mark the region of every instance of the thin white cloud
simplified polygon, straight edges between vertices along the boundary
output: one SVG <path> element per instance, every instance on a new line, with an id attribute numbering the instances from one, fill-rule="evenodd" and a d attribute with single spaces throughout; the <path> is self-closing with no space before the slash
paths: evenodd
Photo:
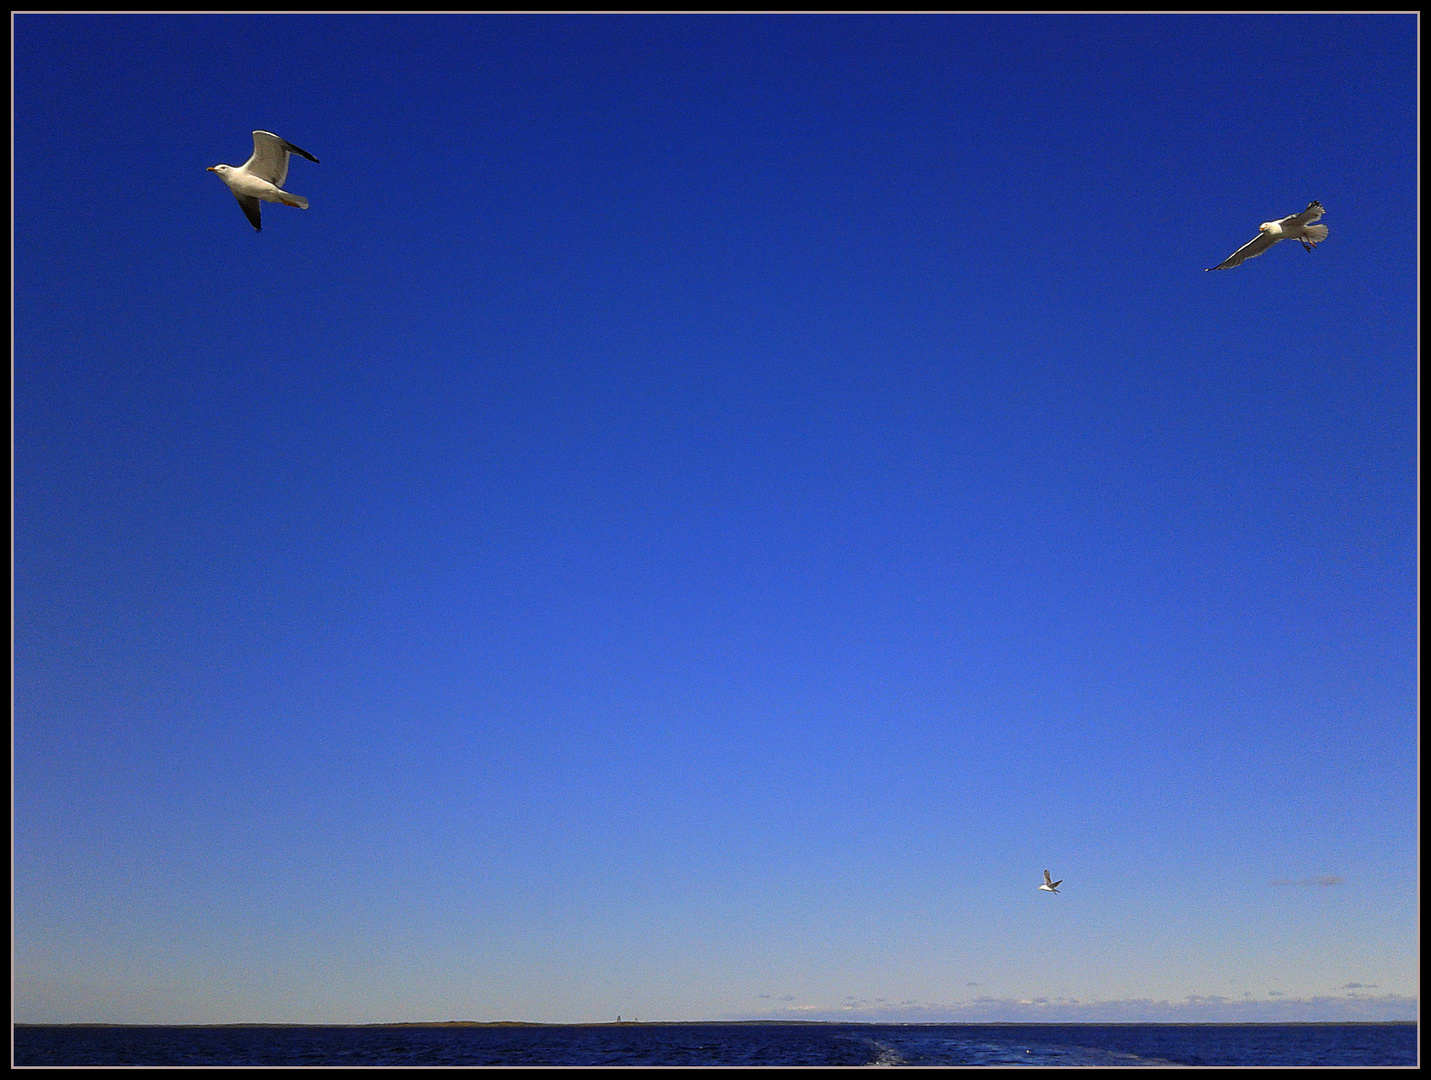
<path id="1" fill-rule="evenodd" d="M 1376 996 L 1357 994 L 1295 998 L 1270 990 L 1267 997 L 1231 999 L 1218 995 L 1190 995 L 1179 1001 L 1144 999 L 1086 1002 L 1040 998 L 977 998 L 968 1004 L 908 1003 L 880 1007 L 867 999 L 850 998 L 841 1004 L 797 1006 L 757 1017 L 765 1020 L 797 1015 L 802 1019 L 861 1022 L 922 1023 L 966 1023 L 1035 1022 L 1045 1023 L 1228 1022 L 1300 1022 L 1407 1021 L 1419 1018 L 1418 998 L 1394 994 Z"/>

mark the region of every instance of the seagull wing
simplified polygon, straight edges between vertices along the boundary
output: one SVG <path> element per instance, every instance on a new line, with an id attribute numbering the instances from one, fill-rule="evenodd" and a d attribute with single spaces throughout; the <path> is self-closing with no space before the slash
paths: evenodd
<path id="1" fill-rule="evenodd" d="M 265 180 L 281 188 L 285 182 L 288 170 L 290 153 L 295 153 L 317 164 L 319 160 L 307 152 L 270 132 L 253 130 L 254 153 L 242 168 L 250 174 Z"/>
<path id="2" fill-rule="evenodd" d="M 1048 870 L 1046 868 L 1043 873 L 1044 875 L 1044 881 L 1046 885 L 1052 885 L 1051 876 Z"/>
<path id="3" fill-rule="evenodd" d="M 1057 888 L 1062 883 L 1062 879 L 1058 880 L 1060 881 L 1052 882 L 1050 888 Z"/>
<path id="4" fill-rule="evenodd" d="M 1247 259 L 1258 255 L 1278 241 L 1264 232 L 1259 232 L 1258 236 L 1241 247 L 1219 265 L 1208 269 L 1209 271 L 1235 267 L 1239 265 Z"/>
<path id="5" fill-rule="evenodd" d="M 1323 215 L 1325 209 L 1319 201 L 1314 201 L 1302 212 L 1283 219 L 1280 224 L 1304 226 L 1319 220 Z"/>
<path id="6" fill-rule="evenodd" d="M 245 195 L 234 192 L 235 197 L 249 221 L 255 229 L 261 231 L 260 200 L 252 196 Z"/>

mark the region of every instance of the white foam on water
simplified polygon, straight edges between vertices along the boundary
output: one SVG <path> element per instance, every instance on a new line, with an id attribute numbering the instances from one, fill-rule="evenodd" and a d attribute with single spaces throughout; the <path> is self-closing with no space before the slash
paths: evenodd
<path id="1" fill-rule="evenodd" d="M 877 1053 L 875 1060 L 869 1063 L 871 1066 L 884 1067 L 900 1065 L 905 1063 L 905 1059 L 894 1047 L 874 1039 L 868 1039 L 869 1044 L 876 1049 Z"/>

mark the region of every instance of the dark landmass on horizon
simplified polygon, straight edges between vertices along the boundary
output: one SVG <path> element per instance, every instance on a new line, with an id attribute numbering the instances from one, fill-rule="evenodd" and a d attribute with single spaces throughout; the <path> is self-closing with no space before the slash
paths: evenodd
<path id="1" fill-rule="evenodd" d="M 1028 1022 L 1022 1021 L 909 1021 L 747 1019 L 741 1020 L 541 1022 L 531 1021 L 473 1021 L 469 1020 L 348 1023 L 264 1022 L 156 1024 L 101 1022 L 13 1022 L 12 1028 L 37 1027 L 189 1028 L 398 1028 L 421 1027 L 530 1027 L 703 1026 L 798 1025 L 973 1027 L 1062 1027 L 1141 1026 L 1176 1027 L 1294 1026 L 1417 1026 L 1420 1020 L 1276 1021 L 1099 1021 L 1095 1022 L 1055 1021 Z"/>

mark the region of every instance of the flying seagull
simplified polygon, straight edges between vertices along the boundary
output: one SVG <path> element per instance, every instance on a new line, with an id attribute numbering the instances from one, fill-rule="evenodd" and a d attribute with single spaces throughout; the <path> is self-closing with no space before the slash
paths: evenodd
<path id="1" fill-rule="evenodd" d="M 253 134 L 254 152 L 245 164 L 237 168 L 224 164 L 208 167 L 230 188 L 248 219 L 256 230 L 261 230 L 260 200 L 306 209 L 309 205 L 307 199 L 281 190 L 287 176 L 290 155 L 295 153 L 317 164 L 318 159 L 304 150 L 270 132 L 255 129 Z"/>
<path id="2" fill-rule="evenodd" d="M 1058 887 L 1062 883 L 1062 879 L 1056 882 L 1051 880 L 1051 875 L 1046 868 L 1044 874 L 1044 884 L 1039 886 L 1039 891 L 1047 891 L 1053 893 L 1059 893 Z"/>
<path id="3" fill-rule="evenodd" d="M 1323 216 L 1324 208 L 1319 201 L 1313 201 L 1304 211 L 1273 222 L 1264 222 L 1259 227 L 1259 235 L 1240 248 L 1216 267 L 1208 268 L 1208 271 L 1236 267 L 1247 259 L 1258 255 L 1282 239 L 1298 239 L 1307 251 L 1313 250 L 1317 244 L 1326 239 L 1329 232 L 1327 225 L 1312 225 Z"/>

